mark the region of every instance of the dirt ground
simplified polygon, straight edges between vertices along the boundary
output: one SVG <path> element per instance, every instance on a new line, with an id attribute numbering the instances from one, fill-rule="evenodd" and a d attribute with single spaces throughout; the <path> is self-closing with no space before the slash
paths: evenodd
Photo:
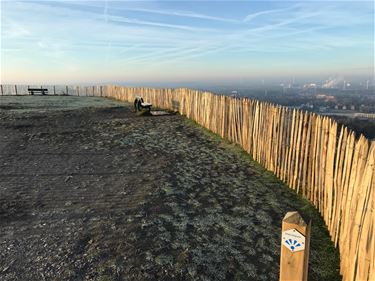
<path id="1" fill-rule="evenodd" d="M 309 280 L 339 280 L 339 259 L 319 216 L 309 204 L 295 195 L 284 185 L 254 162 L 238 148 L 224 141 L 178 114 L 165 116 L 137 116 L 130 105 L 106 99 L 83 97 L 0 97 L 0 280 L 241 280 L 278 280 L 281 221 L 287 211 L 297 210 L 313 218 Z"/>

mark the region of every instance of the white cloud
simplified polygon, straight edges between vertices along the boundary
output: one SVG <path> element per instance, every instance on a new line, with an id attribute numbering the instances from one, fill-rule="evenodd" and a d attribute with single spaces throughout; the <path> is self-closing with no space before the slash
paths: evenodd
<path id="1" fill-rule="evenodd" d="M 370 23 L 372 17 L 363 9 L 339 9 L 341 4 L 333 3 L 318 5 L 311 3 L 290 4 L 285 8 L 265 10 L 253 13 L 239 19 L 229 19 L 201 13 L 137 7 L 114 8 L 106 2 L 94 12 L 77 7 L 72 3 L 63 7 L 54 7 L 51 2 L 41 3 L 25 2 L 18 4 L 8 3 L 5 7 L 1 36 L 3 41 L 2 51 L 9 57 L 17 50 L 23 50 L 23 55 L 47 60 L 55 65 L 68 66 L 72 69 L 79 69 L 83 71 L 93 65 L 100 65 L 105 63 L 107 68 L 121 69 L 125 66 L 137 69 L 138 64 L 144 66 L 172 64 L 176 62 L 190 63 L 194 61 L 198 63 L 204 59 L 218 53 L 217 58 L 230 60 L 232 54 L 242 54 L 247 61 L 261 53 L 276 54 L 283 54 L 298 52 L 331 51 L 337 49 L 371 45 L 371 38 L 365 38 L 368 34 L 355 34 L 351 32 L 344 34 L 332 34 L 331 30 L 351 28 Z M 121 9 L 140 13 L 138 18 L 132 18 L 114 12 Z M 185 20 L 177 17 L 203 19 L 198 26 L 195 21 Z M 219 22 L 216 26 L 213 22 Z"/>

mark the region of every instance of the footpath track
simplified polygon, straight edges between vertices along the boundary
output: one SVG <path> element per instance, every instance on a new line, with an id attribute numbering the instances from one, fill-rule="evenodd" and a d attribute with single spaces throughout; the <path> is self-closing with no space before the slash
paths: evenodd
<path id="1" fill-rule="evenodd" d="M 305 201 L 300 199 L 272 175 L 254 162 L 239 149 L 214 136 L 180 115 L 156 116 L 136 116 L 130 105 L 106 99 L 78 97 L 36 97 L 0 97 L 0 280 L 260 280 L 278 280 L 281 221 L 286 212 L 296 210 L 313 217 L 309 280 L 339 280 L 338 254 L 332 245 L 318 213 Z"/>

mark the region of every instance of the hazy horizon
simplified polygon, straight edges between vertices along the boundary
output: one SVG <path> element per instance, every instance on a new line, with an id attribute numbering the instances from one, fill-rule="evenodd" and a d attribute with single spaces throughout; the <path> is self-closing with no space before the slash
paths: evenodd
<path id="1" fill-rule="evenodd" d="M 302 81 L 319 81 L 336 76 L 357 80 L 374 80 L 374 3 L 370 1 L 259 1 L 252 2 L 232 1 L 75 1 L 1 1 L 1 83 L 68 84 L 94 83 L 99 84 L 107 83 L 174 86 L 205 85 L 249 85 L 253 83 L 278 83 L 292 78 Z"/>

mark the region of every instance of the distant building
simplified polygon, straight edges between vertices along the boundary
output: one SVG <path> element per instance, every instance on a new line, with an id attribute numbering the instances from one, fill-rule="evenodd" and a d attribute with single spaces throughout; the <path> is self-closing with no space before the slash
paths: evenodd
<path id="1" fill-rule="evenodd" d="M 305 84 L 304 83 L 303 88 L 317 88 L 317 85 L 314 83 L 310 83 L 309 84 Z"/>
<path id="2" fill-rule="evenodd" d="M 316 96 L 317 99 L 323 99 L 327 102 L 331 101 L 335 101 L 336 100 L 335 96 L 332 95 L 318 94 Z"/>

